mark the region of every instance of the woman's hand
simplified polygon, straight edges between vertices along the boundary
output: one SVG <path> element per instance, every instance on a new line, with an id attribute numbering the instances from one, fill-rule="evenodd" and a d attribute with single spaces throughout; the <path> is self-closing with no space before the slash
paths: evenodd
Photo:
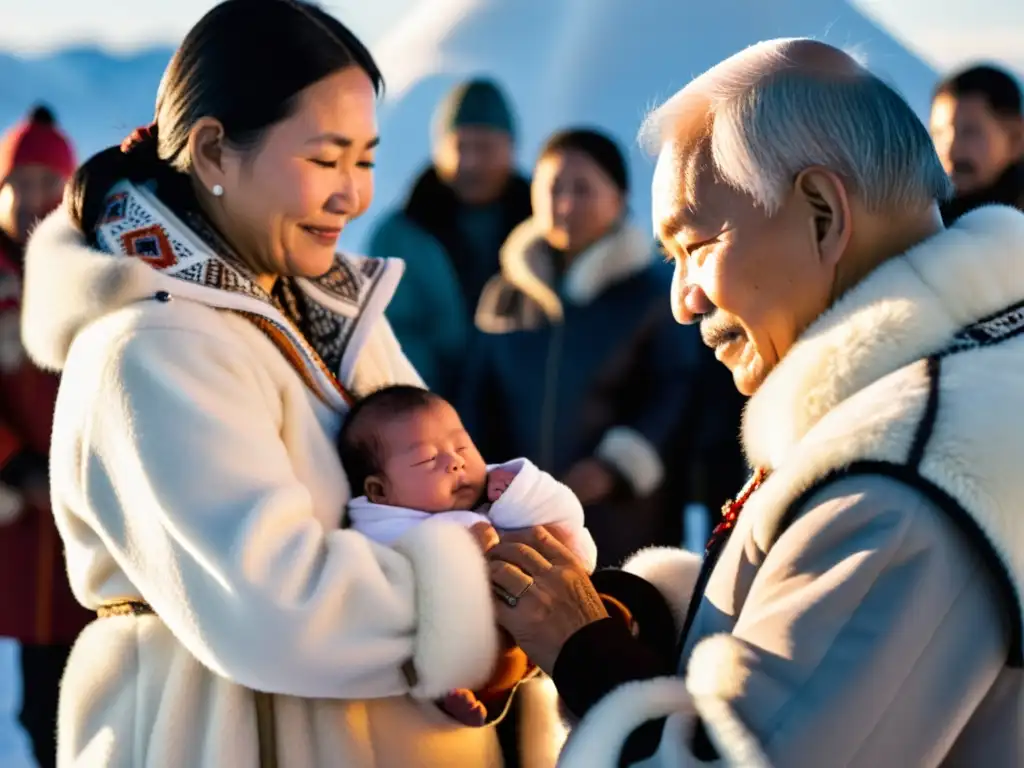
<path id="1" fill-rule="evenodd" d="M 599 460 L 592 458 L 587 458 L 576 463 L 563 478 L 563 482 L 570 488 L 584 506 L 600 503 L 609 497 L 614 490 L 616 479 L 613 473 Z"/>
<path id="2" fill-rule="evenodd" d="M 470 533 L 472 534 L 482 552 L 486 555 L 490 549 L 499 543 L 499 536 L 493 526 L 485 522 L 479 522 L 469 528 Z"/>
<path id="3" fill-rule="evenodd" d="M 568 639 L 580 629 L 609 615 L 583 566 L 574 554 L 542 527 L 509 534 L 487 552 L 492 582 L 500 592 L 496 608 L 498 624 L 508 631 L 532 661 L 546 673 L 551 674 L 558 655 Z M 516 604 L 511 607 L 502 595 L 516 597 Z"/>

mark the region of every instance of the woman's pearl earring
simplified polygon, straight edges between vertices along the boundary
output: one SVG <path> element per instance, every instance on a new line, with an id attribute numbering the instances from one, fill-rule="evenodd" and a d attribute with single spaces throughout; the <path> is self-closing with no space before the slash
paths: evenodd
<path id="1" fill-rule="evenodd" d="M 211 190 L 212 194 L 216 197 L 221 197 L 224 193 L 224 188 L 219 184 L 215 184 Z"/>

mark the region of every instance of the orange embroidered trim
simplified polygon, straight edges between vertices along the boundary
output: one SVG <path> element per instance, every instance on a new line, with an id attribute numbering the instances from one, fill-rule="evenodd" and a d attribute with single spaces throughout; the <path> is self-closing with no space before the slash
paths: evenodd
<path id="1" fill-rule="evenodd" d="M 241 310 L 232 310 L 252 323 L 269 338 L 300 376 L 306 385 L 316 393 L 325 404 L 330 405 L 323 396 L 318 382 L 312 375 L 302 352 L 313 362 L 347 405 L 351 406 L 356 400 L 347 389 L 341 384 L 336 375 L 331 372 L 315 350 L 305 343 L 301 353 L 292 337 L 280 324 L 261 315 Z M 297 330 L 293 332 L 295 338 L 302 339 L 301 335 Z"/>

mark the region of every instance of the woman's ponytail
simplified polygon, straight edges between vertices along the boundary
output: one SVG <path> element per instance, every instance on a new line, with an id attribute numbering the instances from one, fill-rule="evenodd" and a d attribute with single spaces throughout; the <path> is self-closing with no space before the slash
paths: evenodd
<path id="1" fill-rule="evenodd" d="M 155 124 L 146 128 L 138 129 L 120 145 L 108 147 L 93 156 L 78 168 L 68 185 L 65 199 L 73 224 L 89 238 L 92 234 L 104 211 L 105 203 L 110 189 L 120 181 L 142 182 L 159 177 L 172 169 L 160 158 L 157 128 Z"/>

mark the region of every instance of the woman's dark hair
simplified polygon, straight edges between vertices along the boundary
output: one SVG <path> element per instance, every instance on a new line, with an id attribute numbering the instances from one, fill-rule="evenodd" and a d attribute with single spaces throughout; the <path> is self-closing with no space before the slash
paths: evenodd
<path id="1" fill-rule="evenodd" d="M 132 141 L 100 151 L 79 168 L 68 187 L 67 199 L 73 222 L 84 232 L 90 235 L 102 213 L 105 198 L 113 185 L 124 179 L 136 182 L 156 179 L 164 194 L 192 196 L 186 174 L 192 162 L 188 152 L 189 133 L 199 118 L 214 117 L 223 125 L 226 141 L 238 148 L 256 147 L 266 130 L 292 114 L 300 92 L 328 75 L 353 65 L 367 73 L 379 95 L 383 88 L 383 78 L 369 51 L 346 26 L 312 3 L 301 0 L 226 0 L 211 10 L 190 30 L 170 61 L 162 79 L 156 103 L 154 124 Z"/>
<path id="2" fill-rule="evenodd" d="M 971 67 L 951 75 L 938 84 L 933 94 L 933 100 L 942 95 L 947 95 L 958 99 L 967 96 L 980 96 L 987 102 L 989 107 L 996 115 L 1006 118 L 1019 118 L 1024 116 L 1024 92 L 1015 77 L 1003 68 L 984 64 Z"/>
<path id="3" fill-rule="evenodd" d="M 614 139 L 599 131 L 587 128 L 573 128 L 558 132 L 549 138 L 542 148 L 538 158 L 542 159 L 552 154 L 568 151 L 574 151 L 587 155 L 601 168 L 623 194 L 629 192 L 629 181 L 627 164 L 622 151 Z"/>

